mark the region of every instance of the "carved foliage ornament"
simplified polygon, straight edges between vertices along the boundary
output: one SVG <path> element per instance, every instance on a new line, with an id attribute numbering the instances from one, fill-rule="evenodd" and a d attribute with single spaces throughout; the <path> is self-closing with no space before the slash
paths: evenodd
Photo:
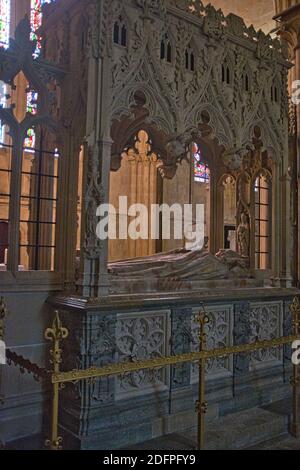
<path id="1" fill-rule="evenodd" d="M 167 312 L 153 313 L 142 315 L 140 313 L 138 317 L 133 316 L 126 318 L 121 318 L 117 321 L 116 338 L 116 343 L 118 358 L 119 361 L 131 361 L 135 362 L 139 360 L 161 357 L 167 354 L 167 340 L 166 336 L 167 328 Z M 150 389 L 153 387 L 165 387 L 167 378 L 165 368 L 159 368 L 152 371 L 147 370 L 124 374 L 123 376 L 118 378 L 118 389 L 119 393 L 131 392 Z"/>
<path id="2" fill-rule="evenodd" d="M 129 115 L 135 103 L 133 98 L 138 90 L 145 98 L 144 106 L 148 111 L 147 122 L 155 127 L 176 142 L 180 136 L 188 134 L 187 130 L 199 126 L 199 110 L 208 112 L 213 135 L 219 140 L 219 144 L 225 146 L 224 162 L 227 167 L 235 170 L 240 167 L 243 156 L 247 151 L 252 138 L 253 122 L 264 122 L 264 135 L 265 143 L 278 142 L 277 154 L 284 148 L 288 125 L 286 100 L 282 99 L 277 103 L 272 102 L 269 84 L 278 77 L 281 82 L 282 96 L 287 95 L 286 80 L 289 65 L 285 60 L 284 52 L 279 42 L 260 31 L 256 32 L 253 28 L 247 28 L 242 19 L 232 14 L 225 17 L 220 10 L 216 10 L 212 5 L 204 6 L 201 1 L 189 1 L 171 0 L 164 2 L 159 1 L 127 0 L 124 6 L 130 17 L 128 45 L 122 49 L 114 47 L 111 31 L 112 25 L 105 29 L 105 40 L 112 46 L 111 69 L 111 92 L 112 112 L 110 118 L 119 120 L 125 115 Z M 160 56 L 162 38 L 167 33 L 172 48 L 171 61 L 167 64 Z M 194 72 L 187 72 L 184 57 L 185 51 L 192 43 L 196 67 Z M 165 175 L 174 173 L 183 153 L 172 149 L 174 157 L 166 166 Z M 221 64 L 226 62 L 227 57 L 229 66 L 228 84 L 222 80 Z M 243 76 L 248 73 L 247 89 L 243 89 Z M 199 22 L 198 27 L 191 20 L 191 16 Z M 238 42 L 232 40 L 232 35 L 239 38 Z M 164 15 L 165 21 L 161 20 L 160 13 Z M 185 11 L 184 15 L 176 10 Z"/>
<path id="3" fill-rule="evenodd" d="M 205 328 L 206 334 L 206 347 L 208 350 L 222 348 L 230 346 L 231 334 L 232 315 L 233 315 L 231 307 L 221 307 L 219 308 L 214 307 L 210 308 L 207 308 L 207 313 L 209 320 Z M 210 359 L 206 361 L 206 371 L 209 375 L 221 373 L 230 372 L 230 360 L 227 358 L 217 358 L 215 359 Z M 192 339 L 191 352 L 199 352 L 199 320 L 195 315 L 192 319 Z M 194 363 L 192 366 L 192 377 L 198 377 L 198 363 Z"/>
<path id="4" fill-rule="evenodd" d="M 89 259 L 97 259 L 101 250 L 101 243 L 96 234 L 97 222 L 97 216 L 96 218 L 97 208 L 104 202 L 105 192 L 100 181 L 99 154 L 97 146 L 95 149 L 89 148 L 88 155 L 87 190 L 85 200 L 85 239 L 84 250 Z"/>
<path id="5" fill-rule="evenodd" d="M 282 303 L 270 303 L 268 304 L 252 305 L 250 315 L 250 326 L 251 330 L 250 337 L 250 342 L 269 340 L 282 336 Z M 267 350 L 259 350 L 250 354 L 250 364 L 254 366 L 260 363 L 270 361 L 279 361 L 282 354 L 280 348 L 275 348 Z"/>

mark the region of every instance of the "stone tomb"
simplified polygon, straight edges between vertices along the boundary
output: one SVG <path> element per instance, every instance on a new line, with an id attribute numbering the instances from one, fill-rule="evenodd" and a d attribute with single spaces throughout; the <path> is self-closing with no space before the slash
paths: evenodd
<path id="1" fill-rule="evenodd" d="M 294 295 L 298 293 L 297 289 L 264 287 L 262 281 L 252 278 L 243 264 L 243 259 L 236 254 L 224 252 L 215 257 L 202 250 L 198 252 L 179 252 L 150 258 L 111 264 L 110 268 L 111 284 L 119 287 L 126 267 L 126 290 L 132 283 L 132 290 L 126 294 L 122 290 L 106 298 L 89 300 L 82 297 L 55 297 L 48 301 L 61 312 L 62 323 L 70 329 L 70 335 L 64 344 L 62 371 L 121 362 L 129 362 L 197 351 L 199 347 L 197 315 L 204 308 L 210 319 L 207 329 L 207 347 L 211 349 L 276 338 L 291 333 L 292 324 L 289 307 Z M 170 433 L 179 432 L 196 426 L 195 403 L 198 391 L 198 364 L 191 363 L 148 371 L 129 373 L 123 376 L 97 380 L 93 383 L 83 382 L 68 386 L 61 394 L 60 422 L 66 448 L 101 449 L 125 447 Z M 289 377 L 291 373 L 290 346 L 206 361 L 207 400 L 209 404 L 207 419 L 211 420 L 233 412 L 248 409 L 287 397 L 290 393 Z M 166 275 L 159 293 L 157 288 L 161 271 Z"/>

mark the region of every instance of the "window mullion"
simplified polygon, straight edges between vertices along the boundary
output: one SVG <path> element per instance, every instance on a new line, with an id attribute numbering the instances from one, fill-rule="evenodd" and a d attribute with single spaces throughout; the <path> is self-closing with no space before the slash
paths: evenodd
<path id="1" fill-rule="evenodd" d="M 19 255 L 20 211 L 21 189 L 22 156 L 22 140 L 19 138 L 13 137 L 12 159 L 10 193 L 11 194 L 9 212 L 9 238 L 8 261 L 7 270 L 13 272 L 17 272 L 19 264 Z"/>

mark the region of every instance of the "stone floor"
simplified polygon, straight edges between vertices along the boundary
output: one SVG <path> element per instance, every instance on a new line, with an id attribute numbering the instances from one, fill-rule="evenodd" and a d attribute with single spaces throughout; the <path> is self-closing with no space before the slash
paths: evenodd
<path id="1" fill-rule="evenodd" d="M 206 443 L 205 448 L 209 450 L 237 450 L 241 449 L 246 450 L 300 450 L 300 439 L 294 438 L 287 433 L 290 425 L 291 407 L 291 402 L 283 400 L 264 407 L 240 412 L 213 421 L 207 424 L 205 432 Z M 197 434 L 195 428 L 181 433 L 172 434 L 154 439 L 150 441 L 131 446 L 128 450 L 184 450 L 188 451 L 196 449 Z"/>
<path id="2" fill-rule="evenodd" d="M 177 451 L 181 450 L 195 450 L 194 444 L 189 440 L 181 435 L 170 435 L 162 438 L 134 446 L 129 449 L 132 450 L 173 450 Z M 289 436 L 284 436 L 284 437 L 270 441 L 266 442 L 262 444 L 247 448 L 247 447 L 243 450 L 260 450 L 264 451 L 271 450 L 269 451 L 282 450 L 300 450 L 300 438 L 297 439 L 293 437 Z"/>
<path id="3" fill-rule="evenodd" d="M 290 436 L 288 437 L 275 440 L 259 445 L 255 446 L 247 450 L 300 450 L 300 438 L 296 439 L 296 438 Z"/>
<path id="4" fill-rule="evenodd" d="M 261 408 L 255 408 L 251 410 L 242 411 L 219 419 L 213 419 L 207 424 L 205 433 L 206 441 L 206 449 L 211 450 L 239 449 L 250 450 L 300 450 L 300 436 L 297 440 L 288 434 L 291 412 L 291 400 L 282 400 Z M 168 435 L 132 446 L 125 450 L 184 451 L 196 450 L 197 433 L 195 429 L 190 429 L 180 433 L 176 433 Z M 9 444 L 5 448 L 17 450 L 26 449 L 35 450 L 44 448 L 44 439 L 37 435 L 36 438 L 26 439 L 17 443 Z"/>

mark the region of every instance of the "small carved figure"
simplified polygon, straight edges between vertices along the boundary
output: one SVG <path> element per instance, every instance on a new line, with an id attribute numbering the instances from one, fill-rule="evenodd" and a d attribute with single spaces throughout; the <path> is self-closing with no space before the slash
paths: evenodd
<path id="1" fill-rule="evenodd" d="M 250 237 L 250 228 L 247 214 L 244 211 L 241 215 L 241 221 L 237 231 L 237 236 L 238 250 L 239 254 L 243 257 L 249 257 Z"/>

